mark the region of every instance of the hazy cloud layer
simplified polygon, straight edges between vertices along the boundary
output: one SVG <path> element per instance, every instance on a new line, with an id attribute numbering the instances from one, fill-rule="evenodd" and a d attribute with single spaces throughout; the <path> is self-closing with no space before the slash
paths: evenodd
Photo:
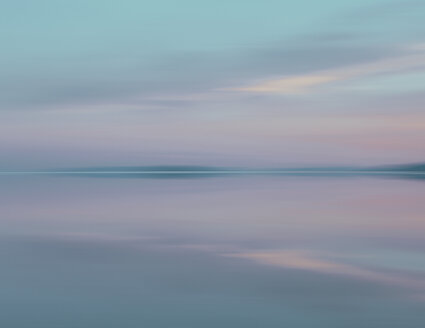
<path id="1" fill-rule="evenodd" d="M 246 3 L 238 0 L 212 2 L 207 5 L 188 0 L 177 6 L 171 1 L 161 4 L 151 3 L 146 6 L 132 0 L 127 0 L 117 5 L 94 0 L 87 2 L 77 1 L 65 9 L 56 2 L 47 0 L 40 4 L 8 3 L 2 12 L 0 33 L 4 46 L 0 59 L 4 63 L 0 76 L 0 145 L 4 158 L 1 167 L 48 167 L 64 165 L 71 160 L 71 165 L 145 165 L 165 162 L 184 165 L 182 157 L 187 156 L 187 162 L 202 165 L 240 165 L 248 161 L 254 164 L 343 163 L 365 164 L 420 161 L 424 152 L 423 111 L 421 105 L 425 86 L 423 5 L 416 1 L 335 1 L 286 3 L 270 0 L 265 3 Z"/>

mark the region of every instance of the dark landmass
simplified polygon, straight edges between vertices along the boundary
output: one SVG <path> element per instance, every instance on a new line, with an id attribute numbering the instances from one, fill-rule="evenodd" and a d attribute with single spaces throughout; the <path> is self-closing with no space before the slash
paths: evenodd
<path id="1" fill-rule="evenodd" d="M 52 173 L 58 175 L 92 177 L 125 178 L 173 179 L 203 178 L 212 177 L 252 175 L 277 176 L 321 176 L 325 177 L 336 176 L 369 176 L 394 177 L 414 179 L 425 179 L 425 164 L 421 163 L 412 164 L 372 167 L 312 167 L 290 168 L 240 168 L 185 165 L 134 166 L 94 167 L 78 168 L 58 169 L 50 171 L 40 172 L 41 173 Z"/>

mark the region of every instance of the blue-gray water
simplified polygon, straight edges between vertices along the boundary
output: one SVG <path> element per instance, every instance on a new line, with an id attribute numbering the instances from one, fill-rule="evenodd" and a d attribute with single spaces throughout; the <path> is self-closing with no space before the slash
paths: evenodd
<path id="1" fill-rule="evenodd" d="M 150 327 L 154 328 L 183 327 L 249 327 L 404 328 L 425 328 L 425 180 L 359 176 L 220 176 L 204 178 L 183 178 L 143 179 L 122 177 L 2 175 L 0 179 L 0 327 L 15 328 L 40 327 L 45 328 Z"/>

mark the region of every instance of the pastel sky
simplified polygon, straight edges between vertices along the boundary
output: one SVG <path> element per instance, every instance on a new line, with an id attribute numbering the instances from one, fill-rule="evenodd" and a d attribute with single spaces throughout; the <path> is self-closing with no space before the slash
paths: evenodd
<path id="1" fill-rule="evenodd" d="M 208 1 L 182 0 L 143 1 L 129 0 L 114 1 L 94 0 L 2 1 L 0 13 L 0 133 L 1 169 L 64 167 L 79 165 L 194 164 L 261 166 L 321 165 L 336 164 L 365 165 L 424 161 L 425 148 L 425 1 L 359 0 L 286 1 L 268 0 L 257 1 L 225 0 Z"/>

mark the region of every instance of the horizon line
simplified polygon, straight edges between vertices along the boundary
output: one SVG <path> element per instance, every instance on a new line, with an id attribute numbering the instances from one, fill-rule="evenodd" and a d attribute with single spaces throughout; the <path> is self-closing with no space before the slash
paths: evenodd
<path id="1" fill-rule="evenodd" d="M 189 171 L 185 170 L 173 170 L 161 171 L 149 170 L 127 171 L 61 171 L 57 170 L 53 171 L 0 171 L 0 175 L 80 175 L 78 174 L 87 175 L 102 175 L 100 174 L 113 175 L 123 174 L 130 175 L 142 174 L 161 175 L 172 174 L 176 175 L 203 174 L 217 175 L 226 174 L 247 174 L 245 175 L 266 174 L 270 175 L 275 174 L 284 174 L 288 175 L 293 174 L 327 174 L 331 175 L 342 174 L 387 175 L 425 175 L 425 172 L 418 171 L 418 172 L 413 171 L 373 170 L 325 170 L 327 169 L 319 170 L 316 169 L 312 170 L 292 170 L 288 169 L 284 170 L 254 170 L 248 169 L 246 170 L 193 170 Z"/>

